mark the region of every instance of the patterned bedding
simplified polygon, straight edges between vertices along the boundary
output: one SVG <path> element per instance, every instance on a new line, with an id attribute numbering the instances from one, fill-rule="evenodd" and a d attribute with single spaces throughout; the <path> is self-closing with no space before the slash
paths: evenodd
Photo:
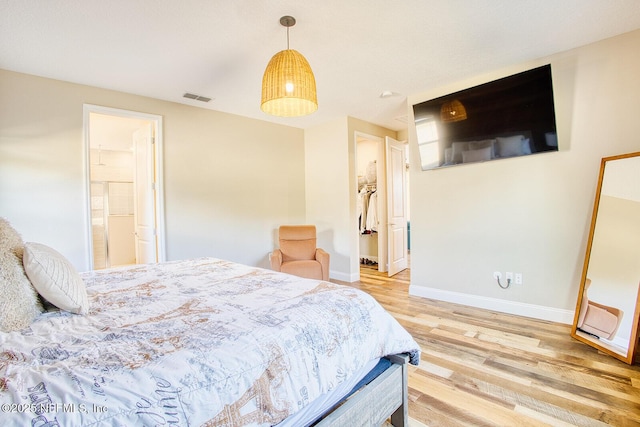
<path id="1" fill-rule="evenodd" d="M 82 273 L 91 306 L 89 314 L 83 316 L 57 310 L 44 313 L 25 331 L 0 334 L 0 400 L 2 425 L 32 426 L 151 426 L 155 425 L 206 426 L 274 425 L 304 407 L 318 396 L 331 390 L 369 361 L 390 354 L 409 353 L 411 363 L 418 364 L 419 347 L 408 333 L 370 296 L 350 287 L 301 278 L 212 258 L 197 259 Z"/>

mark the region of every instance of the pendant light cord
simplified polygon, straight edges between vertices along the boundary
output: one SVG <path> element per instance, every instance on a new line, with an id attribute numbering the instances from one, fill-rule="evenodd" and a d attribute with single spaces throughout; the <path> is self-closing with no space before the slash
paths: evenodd
<path id="1" fill-rule="evenodd" d="M 284 16 L 280 18 L 280 24 L 283 26 L 287 28 L 287 50 L 290 50 L 290 44 L 289 31 L 290 27 L 294 26 L 296 22 L 295 18 L 291 16 Z"/>
<path id="2" fill-rule="evenodd" d="M 289 43 L 289 31 L 290 27 L 287 27 L 287 50 L 291 49 L 290 48 Z"/>

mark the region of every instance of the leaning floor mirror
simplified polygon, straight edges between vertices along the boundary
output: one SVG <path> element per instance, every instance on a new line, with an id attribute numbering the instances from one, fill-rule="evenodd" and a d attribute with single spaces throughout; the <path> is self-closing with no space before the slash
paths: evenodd
<path id="1" fill-rule="evenodd" d="M 571 336 L 627 363 L 632 364 L 639 336 L 640 297 L 639 293 L 640 281 L 640 152 L 602 158 L 592 218 Z"/>

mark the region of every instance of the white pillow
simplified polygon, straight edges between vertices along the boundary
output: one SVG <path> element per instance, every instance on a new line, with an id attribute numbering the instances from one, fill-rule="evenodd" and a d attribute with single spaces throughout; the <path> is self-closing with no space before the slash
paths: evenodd
<path id="1" fill-rule="evenodd" d="M 495 139 L 485 139 L 487 140 L 474 141 L 470 141 L 469 144 L 469 150 L 476 150 L 488 147 L 492 148 L 491 149 L 491 157 L 492 159 L 496 157 L 495 149 L 496 141 Z"/>
<path id="2" fill-rule="evenodd" d="M 497 141 L 499 150 L 499 157 L 508 157 L 519 156 L 523 155 L 523 147 L 522 140 L 525 138 L 521 135 L 515 135 L 517 136 L 503 137 L 496 137 Z"/>
<path id="3" fill-rule="evenodd" d="M 24 248 L 23 264 L 28 277 L 34 287 L 42 297 L 60 309 L 79 314 L 87 314 L 89 306 L 85 284 L 75 269 L 65 257 L 53 249 L 43 244 L 27 242 Z"/>
<path id="4" fill-rule="evenodd" d="M 545 138 L 546 144 L 547 146 L 556 147 L 558 146 L 557 138 L 557 134 L 554 132 L 549 132 L 545 133 Z"/>
<path id="5" fill-rule="evenodd" d="M 488 146 L 490 147 L 480 148 L 482 149 L 462 151 L 463 163 L 467 163 L 484 161 L 491 160 L 492 147 Z"/>
<path id="6" fill-rule="evenodd" d="M 453 163 L 453 148 L 451 147 L 447 148 L 445 148 L 444 153 L 444 163 L 445 165 L 449 165 Z"/>
<path id="7" fill-rule="evenodd" d="M 462 152 L 465 151 L 469 150 L 468 142 L 453 142 L 451 146 L 453 150 L 453 155 L 452 157 L 453 163 L 460 163 L 463 161 L 462 156 Z"/>

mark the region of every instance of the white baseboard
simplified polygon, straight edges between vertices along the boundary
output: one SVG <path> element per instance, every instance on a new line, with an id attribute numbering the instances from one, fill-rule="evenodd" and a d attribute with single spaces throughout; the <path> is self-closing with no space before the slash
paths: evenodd
<path id="1" fill-rule="evenodd" d="M 334 271 L 330 271 L 329 274 L 330 279 L 333 279 L 346 282 L 352 283 L 357 281 L 360 280 L 360 276 L 358 271 L 358 273 L 350 274 L 339 272 Z"/>
<path id="2" fill-rule="evenodd" d="M 485 309 L 505 313 L 519 315 L 544 320 L 567 324 L 572 324 L 574 319 L 574 311 L 518 302 L 487 297 L 454 292 L 432 288 L 410 285 L 408 294 L 416 296 L 449 302 Z"/>

